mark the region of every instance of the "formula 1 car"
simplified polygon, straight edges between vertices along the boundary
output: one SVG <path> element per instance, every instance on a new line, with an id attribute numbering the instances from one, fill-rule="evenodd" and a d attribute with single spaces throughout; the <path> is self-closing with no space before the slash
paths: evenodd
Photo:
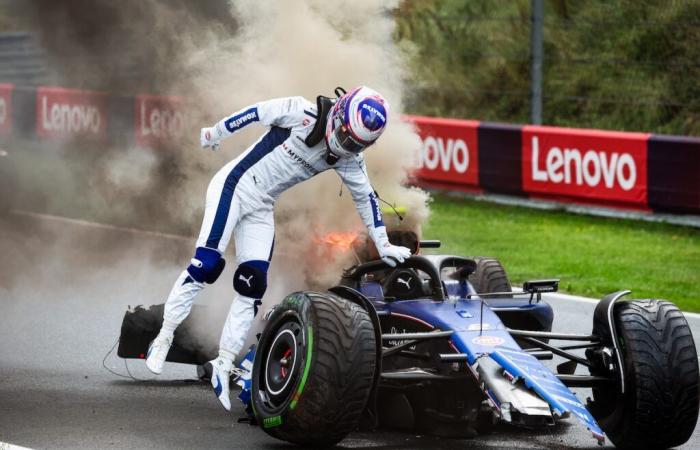
<path id="1" fill-rule="evenodd" d="M 605 296 L 595 308 L 590 334 L 551 333 L 553 310 L 540 296 L 558 290 L 558 280 L 525 281 L 522 292 L 513 292 L 502 266 L 496 259 L 420 254 L 420 248 L 440 246 L 437 241 L 414 241 L 413 256 L 393 269 L 379 259 L 359 264 L 344 272 L 340 284 L 326 291 L 301 291 L 289 295 L 267 315 L 265 327 L 259 338 L 248 383 L 241 383 L 256 421 L 271 436 L 304 446 L 331 446 L 361 425 L 390 427 L 448 436 L 471 436 L 498 420 L 535 430 L 542 429 L 570 416 L 587 428 L 602 446 L 606 435 L 619 448 L 668 448 L 687 442 L 696 426 L 699 406 L 699 379 L 697 355 L 691 332 L 682 313 L 672 303 L 662 300 L 622 300 L 630 291 L 620 291 Z M 157 315 L 142 309 L 125 315 L 119 351 L 121 357 L 140 357 L 158 329 Z M 167 360 L 202 364 L 213 356 L 185 350 L 186 329 L 176 339 Z M 569 388 L 591 388 L 591 396 L 584 404 Z M 556 356 L 565 359 L 554 371 L 541 363 Z"/>

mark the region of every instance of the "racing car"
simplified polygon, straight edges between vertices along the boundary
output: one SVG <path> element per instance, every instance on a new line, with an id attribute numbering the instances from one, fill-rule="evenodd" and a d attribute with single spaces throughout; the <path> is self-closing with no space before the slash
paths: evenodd
<path id="1" fill-rule="evenodd" d="M 293 292 L 267 314 L 264 329 L 246 361 L 252 361 L 241 395 L 254 419 L 270 436 L 306 447 L 331 446 L 359 427 L 390 427 L 454 437 L 474 436 L 482 429 L 500 421 L 540 431 L 569 416 L 588 429 L 601 446 L 606 436 L 619 448 L 667 448 L 681 445 L 691 437 L 697 421 L 699 405 L 698 360 L 691 331 L 681 311 L 668 300 L 627 300 L 628 290 L 607 294 L 595 307 L 590 334 L 552 333 L 553 310 L 541 296 L 558 290 L 558 279 L 526 281 L 518 293 L 512 290 L 503 266 L 496 259 L 484 257 L 473 258 L 439 254 L 423 255 L 422 249 L 439 247 L 439 241 L 419 241 L 404 235 L 401 244 L 412 246 L 413 255 L 394 269 L 379 259 L 362 262 L 345 271 L 338 285 L 325 291 Z M 126 312 L 118 354 L 125 358 L 142 358 L 146 347 L 159 330 L 162 306 Z M 185 326 L 176 337 L 167 360 L 202 365 L 215 355 L 191 345 L 193 331 Z M 570 389 L 587 388 L 592 393 L 585 403 Z M 564 360 L 552 370 L 541 362 L 557 356 Z"/>

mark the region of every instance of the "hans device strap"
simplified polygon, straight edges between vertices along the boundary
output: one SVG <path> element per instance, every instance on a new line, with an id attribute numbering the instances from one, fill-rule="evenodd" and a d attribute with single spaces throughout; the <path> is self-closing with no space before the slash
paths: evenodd
<path id="1" fill-rule="evenodd" d="M 315 124 L 310 134 L 306 138 L 304 142 L 308 147 L 312 147 L 318 144 L 324 138 L 326 125 L 329 112 L 334 103 L 334 100 L 328 97 L 318 95 L 317 100 L 317 112 L 318 116 Z"/>

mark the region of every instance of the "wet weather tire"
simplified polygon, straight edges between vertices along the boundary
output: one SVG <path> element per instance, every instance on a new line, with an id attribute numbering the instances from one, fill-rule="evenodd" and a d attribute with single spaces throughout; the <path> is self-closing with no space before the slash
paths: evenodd
<path id="1" fill-rule="evenodd" d="M 324 447 L 334 445 L 356 428 L 367 403 L 372 387 L 375 369 L 376 347 L 374 328 L 367 312 L 357 305 L 332 294 L 306 291 L 290 295 L 274 310 L 260 339 L 254 362 L 252 400 L 257 421 L 266 433 L 277 438 L 307 447 Z"/>
<path id="2" fill-rule="evenodd" d="M 475 257 L 474 260 L 477 264 L 476 271 L 469 276 L 468 280 L 474 287 L 478 293 L 511 292 L 511 286 L 506 274 L 506 271 L 497 259 L 485 257 Z"/>
<path id="3" fill-rule="evenodd" d="M 625 368 L 625 394 L 612 392 L 608 389 L 593 389 L 594 398 L 592 409 L 610 440 L 619 448 L 652 449 L 663 449 L 677 446 L 686 442 L 694 431 L 698 417 L 699 401 L 699 378 L 697 354 L 691 331 L 681 311 L 672 303 L 662 300 L 634 300 L 620 302 L 615 306 L 614 317 Z"/>

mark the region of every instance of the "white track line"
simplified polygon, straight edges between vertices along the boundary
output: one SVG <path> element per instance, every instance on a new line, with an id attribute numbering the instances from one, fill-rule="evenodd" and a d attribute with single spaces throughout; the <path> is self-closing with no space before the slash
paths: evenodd
<path id="1" fill-rule="evenodd" d="M 60 216 L 30 212 L 21 210 L 11 210 L 10 213 L 12 214 L 46 220 L 94 228 L 137 234 L 161 238 L 171 239 L 190 242 L 193 242 L 194 238 L 189 236 L 173 234 L 151 231 L 128 227 L 123 227 L 77 219 L 68 218 Z"/>
<path id="2" fill-rule="evenodd" d="M 10 443 L 0 442 L 0 450 L 32 450 L 28 448 L 27 447 L 23 447 L 11 444 Z"/>
<path id="3" fill-rule="evenodd" d="M 543 297 L 545 300 L 549 298 L 556 298 L 562 301 L 571 301 L 592 304 L 597 304 L 599 301 L 599 299 L 590 298 L 561 293 L 557 292 L 558 293 L 543 294 Z M 700 314 L 696 313 L 688 312 L 683 311 L 683 314 L 688 318 L 696 320 L 700 320 Z M 522 292 L 522 288 L 514 286 L 512 288 L 514 292 Z"/>
<path id="4" fill-rule="evenodd" d="M 555 293 L 557 294 L 549 294 L 554 297 L 558 297 L 564 301 L 571 301 L 589 303 L 589 304 L 594 303 L 598 303 L 600 300 L 595 299 L 577 296 L 565 294 Z M 682 311 L 686 318 L 690 318 L 696 320 L 700 320 L 700 314 L 696 313 Z"/>

